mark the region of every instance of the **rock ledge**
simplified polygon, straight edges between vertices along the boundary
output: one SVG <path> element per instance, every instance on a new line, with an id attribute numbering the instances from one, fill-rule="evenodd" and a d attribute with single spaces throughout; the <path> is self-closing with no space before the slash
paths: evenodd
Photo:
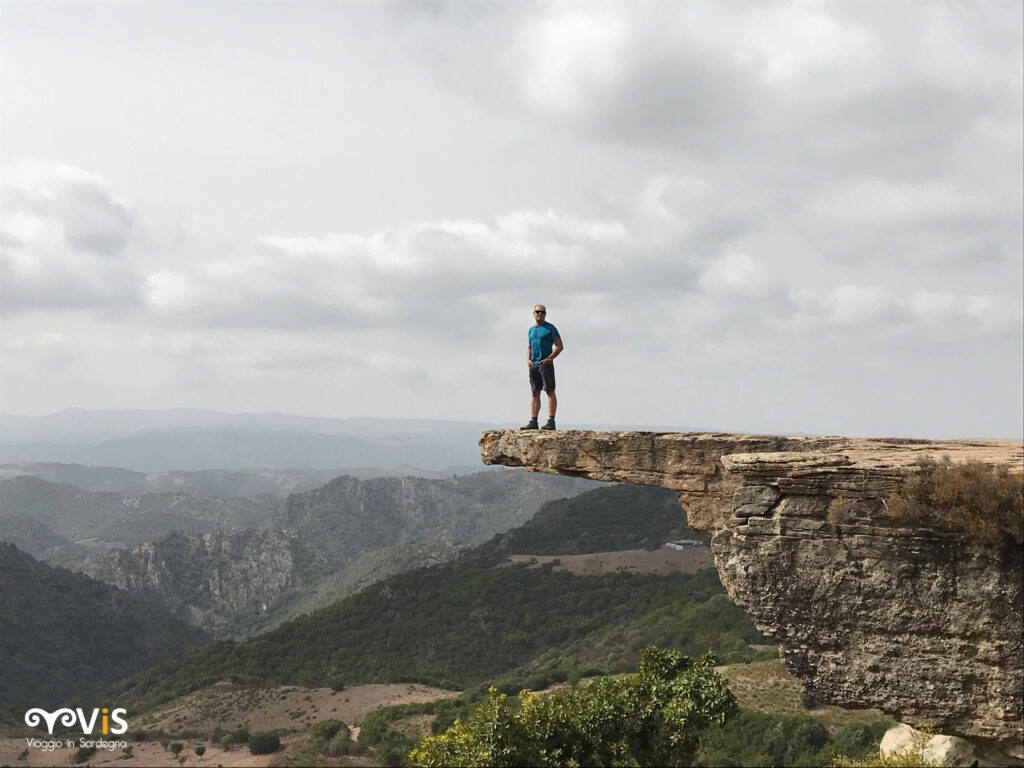
<path id="1" fill-rule="evenodd" d="M 1019 442 L 945 441 L 693 433 L 492 430 L 480 440 L 483 463 L 521 466 L 536 471 L 676 489 L 691 527 L 711 536 L 716 565 L 731 598 L 750 613 L 760 630 L 779 641 L 784 662 L 817 700 L 851 708 L 878 708 L 906 722 L 996 747 L 1023 760 L 1024 608 L 1022 549 L 1011 540 L 990 544 L 948 527 L 911 527 L 884 515 L 884 500 L 922 458 L 948 455 L 955 461 L 974 459 L 1024 470 L 1024 444 Z"/>

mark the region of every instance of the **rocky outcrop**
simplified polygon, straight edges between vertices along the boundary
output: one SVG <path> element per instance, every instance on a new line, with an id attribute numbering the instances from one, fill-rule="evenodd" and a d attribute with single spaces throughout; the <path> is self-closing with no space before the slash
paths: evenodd
<path id="1" fill-rule="evenodd" d="M 1022 688 L 1024 681 L 1022 551 L 1012 539 L 989 543 L 943 523 L 907 525 L 885 514 L 884 502 L 923 457 L 971 458 L 1024 470 L 1024 445 L 1015 442 L 899 440 L 685 433 L 487 431 L 480 442 L 484 463 L 523 466 L 531 470 L 676 489 L 691 527 L 711 536 L 716 565 L 730 596 L 750 613 L 761 630 L 779 641 L 784 662 L 817 700 L 852 708 L 878 708 L 912 724 L 992 745 L 1022 759 Z"/>
<path id="2" fill-rule="evenodd" d="M 326 570 L 326 564 L 307 548 L 280 532 L 268 529 L 236 529 L 205 534 L 176 531 L 128 550 L 115 550 L 89 555 L 75 568 L 94 578 L 130 592 L 154 597 L 176 615 L 195 625 L 216 633 L 235 631 L 241 617 L 263 615 L 288 590 L 305 583 Z"/>
<path id="3" fill-rule="evenodd" d="M 930 766 L 956 766 L 980 768 L 1001 768 L 1007 765 L 1007 754 L 997 749 L 987 749 L 971 741 L 953 736 L 937 735 L 916 731 L 906 724 L 899 724 L 885 733 L 880 744 L 880 755 L 892 761 L 902 756 L 908 762 L 913 759 L 915 764 Z M 915 759 L 911 753 L 920 749 L 920 756 Z"/>

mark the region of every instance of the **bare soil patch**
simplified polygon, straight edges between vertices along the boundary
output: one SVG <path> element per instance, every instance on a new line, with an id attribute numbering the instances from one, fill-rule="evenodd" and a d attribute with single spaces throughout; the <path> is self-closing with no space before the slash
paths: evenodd
<path id="1" fill-rule="evenodd" d="M 217 727 L 232 729 L 241 724 L 253 731 L 277 729 L 303 729 L 320 720 L 335 719 L 350 725 L 360 723 L 365 715 L 379 706 L 425 702 L 457 696 L 457 692 L 415 684 L 380 684 L 357 686 L 336 691 L 326 688 L 309 688 L 298 686 L 285 686 L 268 688 L 221 682 L 177 700 L 131 723 L 132 727 L 145 730 L 159 729 L 171 734 L 195 731 L 205 734 Z"/>
<path id="2" fill-rule="evenodd" d="M 576 575 L 599 575 L 616 572 L 665 574 L 673 572 L 692 573 L 705 568 L 713 567 L 713 558 L 710 548 L 700 547 L 686 550 L 663 548 L 652 550 L 639 549 L 576 555 L 510 555 L 507 564 L 525 563 L 531 568 L 539 568 L 548 563 L 555 563 L 553 570 L 567 570 Z"/>

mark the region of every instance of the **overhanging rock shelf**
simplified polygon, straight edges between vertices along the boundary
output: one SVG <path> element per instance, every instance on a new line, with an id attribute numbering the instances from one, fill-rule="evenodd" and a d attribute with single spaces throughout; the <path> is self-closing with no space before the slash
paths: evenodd
<path id="1" fill-rule="evenodd" d="M 1024 603 L 1021 547 L 1008 538 L 994 545 L 939 523 L 926 527 L 904 524 L 884 514 L 884 501 L 923 457 L 973 459 L 1024 469 L 1024 446 L 1021 442 L 915 440 L 692 433 L 491 430 L 480 441 L 483 463 L 525 467 L 534 471 L 664 487 L 677 491 L 691 528 L 709 535 L 720 578 L 734 601 L 746 609 L 763 632 L 779 641 L 784 662 L 817 700 L 852 708 L 878 708 L 912 725 L 930 725 L 940 732 L 974 740 L 1024 759 L 1022 689 L 1024 685 Z"/>

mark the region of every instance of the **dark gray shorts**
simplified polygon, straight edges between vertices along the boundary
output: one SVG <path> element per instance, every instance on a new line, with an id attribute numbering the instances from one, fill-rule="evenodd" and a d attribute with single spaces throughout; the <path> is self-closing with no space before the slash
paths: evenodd
<path id="1" fill-rule="evenodd" d="M 555 375 L 553 362 L 538 364 L 531 364 L 529 367 L 529 374 L 532 393 L 543 390 L 548 393 L 555 392 Z"/>

